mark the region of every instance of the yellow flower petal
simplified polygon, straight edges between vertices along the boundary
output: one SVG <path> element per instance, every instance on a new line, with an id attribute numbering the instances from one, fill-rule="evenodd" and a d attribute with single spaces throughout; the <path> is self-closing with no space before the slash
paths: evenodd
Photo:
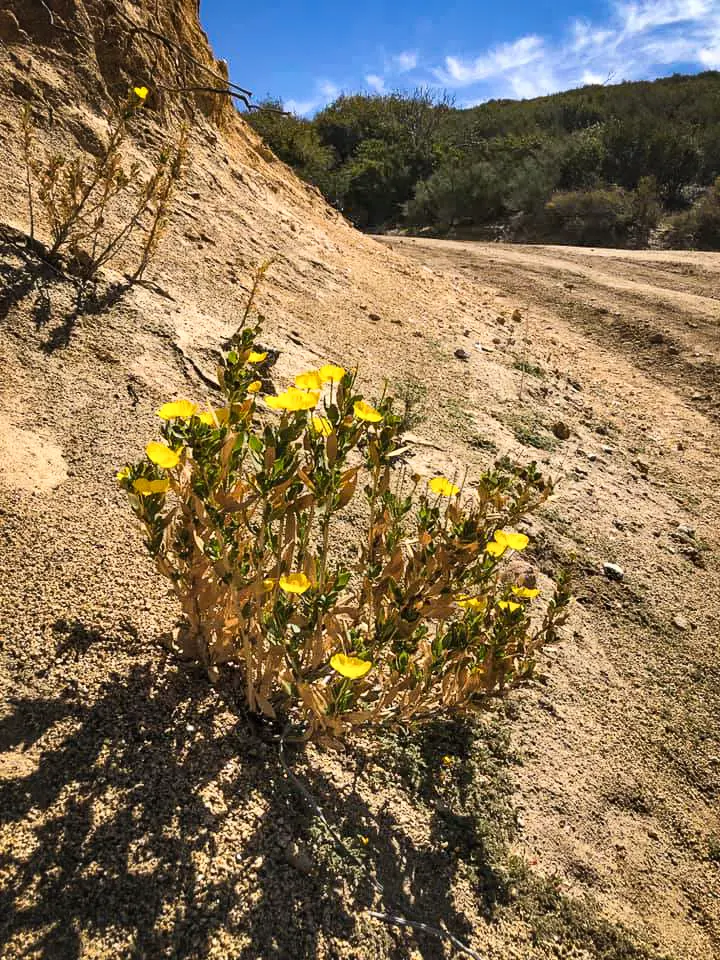
<path id="1" fill-rule="evenodd" d="M 355 402 L 354 407 L 354 414 L 356 418 L 371 423 L 375 423 L 379 422 L 383 419 L 383 415 L 363 399 Z"/>
<path id="2" fill-rule="evenodd" d="M 296 411 L 312 409 L 316 406 L 320 395 L 320 391 L 308 391 L 300 390 L 294 387 L 291 387 L 283 393 L 273 397 L 266 397 L 265 402 L 272 409 L 279 409 L 291 411 Z"/>
<path id="3" fill-rule="evenodd" d="M 295 387 L 306 390 L 319 390 L 323 386 L 319 371 L 308 371 L 295 377 Z"/>
<path id="4" fill-rule="evenodd" d="M 456 598 L 456 601 L 461 608 L 475 612 L 480 612 L 485 609 L 487 599 L 474 597 L 467 595 L 463 595 Z"/>
<path id="5" fill-rule="evenodd" d="M 450 482 L 447 478 L 441 477 L 435 477 L 428 482 L 428 486 L 433 493 L 448 497 L 454 496 L 459 493 L 459 487 Z"/>
<path id="6" fill-rule="evenodd" d="M 217 424 L 223 424 L 227 422 L 229 414 L 228 408 L 224 407 L 222 408 L 217 408 L 212 411 L 204 411 L 198 414 L 198 419 L 204 424 L 214 426 Z"/>
<path id="7" fill-rule="evenodd" d="M 508 610 L 509 612 L 513 612 L 522 608 L 521 604 L 511 601 L 498 601 L 497 606 L 502 610 Z"/>
<path id="8" fill-rule="evenodd" d="M 526 548 L 529 542 L 529 538 L 525 534 L 511 532 L 503 530 L 496 530 L 494 537 L 495 541 L 506 547 L 517 551 L 521 551 Z"/>
<path id="9" fill-rule="evenodd" d="M 534 589 L 518 586 L 514 586 L 511 588 L 514 595 L 520 598 L 527 599 L 531 599 L 537 597 L 540 593 L 539 589 Z"/>
<path id="10" fill-rule="evenodd" d="M 261 389 L 262 385 L 262 381 L 258 380 L 255 380 L 248 385 L 247 390 L 250 393 L 257 393 Z"/>
<path id="11" fill-rule="evenodd" d="M 180 419 L 187 419 L 195 415 L 197 411 L 197 405 L 191 401 L 183 399 L 166 403 L 157 411 L 157 415 L 163 420 Z"/>
<path id="12" fill-rule="evenodd" d="M 505 545 L 496 541 L 491 541 L 485 546 L 485 551 L 489 554 L 494 557 L 499 557 L 503 555 L 506 549 L 507 549 Z"/>
<path id="13" fill-rule="evenodd" d="M 141 495 L 162 494 L 166 493 L 169 487 L 169 482 L 166 478 L 151 480 L 141 477 L 134 481 L 133 488 L 135 492 Z"/>
<path id="14" fill-rule="evenodd" d="M 442 758 L 442 764 L 447 767 L 451 766 L 454 762 L 452 757 L 448 755 L 444 755 Z"/>
<path id="15" fill-rule="evenodd" d="M 133 91 L 140 100 L 145 101 L 149 93 L 148 87 L 143 86 L 138 87 L 134 87 Z"/>
<path id="16" fill-rule="evenodd" d="M 164 469 L 171 469 L 178 465 L 180 457 L 179 453 L 171 449 L 164 444 L 157 442 L 149 442 L 146 447 L 146 453 L 149 459 L 154 463 Z"/>
<path id="17" fill-rule="evenodd" d="M 116 481 L 119 483 L 128 478 L 131 471 L 129 466 L 126 466 L 116 473 Z"/>
<path id="18" fill-rule="evenodd" d="M 351 679 L 358 679 L 366 675 L 372 667 L 372 663 L 359 658 L 339 653 L 332 656 L 330 662 L 330 666 L 338 673 L 344 677 Z"/>
<path id="19" fill-rule="evenodd" d="M 322 383 L 331 382 L 339 382 L 345 374 L 345 369 L 340 366 L 332 364 L 324 364 L 319 371 L 320 378 Z"/>
<path id="20" fill-rule="evenodd" d="M 259 352 L 252 350 L 249 355 L 247 362 L 255 364 L 264 361 L 268 356 L 267 352 Z"/>
<path id="21" fill-rule="evenodd" d="M 289 574 L 279 578 L 279 585 L 282 590 L 287 593 L 298 594 L 303 594 L 312 586 L 311 581 L 303 572 Z"/>
<path id="22" fill-rule="evenodd" d="M 333 431 L 333 427 L 329 419 L 323 416 L 313 416 L 311 419 L 311 424 L 314 431 L 323 436 L 329 436 Z"/>
<path id="23" fill-rule="evenodd" d="M 359 839 L 362 844 L 366 846 L 367 846 L 369 842 L 369 838 L 368 837 L 363 835 L 359 835 Z"/>

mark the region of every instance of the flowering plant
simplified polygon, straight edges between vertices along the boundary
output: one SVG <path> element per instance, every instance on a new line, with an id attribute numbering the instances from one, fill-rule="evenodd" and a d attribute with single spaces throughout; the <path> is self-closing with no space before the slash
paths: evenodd
<path id="1" fill-rule="evenodd" d="M 400 421 L 387 394 L 373 406 L 356 391 L 356 375 L 332 363 L 301 374 L 279 395 L 259 394 L 269 360 L 256 345 L 259 327 L 247 325 L 239 331 L 217 370 L 225 405 L 202 409 L 189 400 L 173 400 L 160 408 L 162 442 L 149 442 L 144 459 L 121 470 L 117 477 L 147 533 L 146 546 L 178 596 L 184 617 L 175 639 L 184 653 L 200 660 L 215 680 L 223 669 L 234 670 L 251 711 L 300 724 L 306 735 L 337 736 L 358 725 L 422 719 L 443 711 L 472 709 L 530 675 L 536 648 L 555 637 L 570 596 L 563 580 L 544 603 L 533 583 L 508 575 L 507 558 L 528 546 L 528 536 L 509 529 L 546 499 L 552 489 L 532 464 L 523 469 L 500 463 L 472 483 L 408 475 L 398 437 Z M 347 528 L 340 530 L 342 515 L 351 502 L 362 505 L 353 515 L 353 530 L 363 518 L 355 556 L 347 558 Z"/>

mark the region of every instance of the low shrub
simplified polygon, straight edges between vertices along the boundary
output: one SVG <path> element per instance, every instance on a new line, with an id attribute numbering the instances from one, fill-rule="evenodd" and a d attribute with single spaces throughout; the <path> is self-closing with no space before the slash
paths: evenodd
<path id="1" fill-rule="evenodd" d="M 165 229 L 174 193 L 181 176 L 186 153 L 187 132 L 182 129 L 175 143 L 161 149 L 150 174 L 144 177 L 138 163 L 127 164 L 123 156 L 123 148 L 129 134 L 130 122 L 143 107 L 149 92 L 146 87 L 134 87 L 126 101 L 111 113 L 109 137 L 98 155 L 90 162 L 82 153 L 71 158 L 58 153 L 46 158 L 38 158 L 33 134 L 31 109 L 26 108 L 23 117 L 23 142 L 31 236 L 34 240 L 37 215 L 36 198 L 52 240 L 46 252 L 49 260 L 56 261 L 63 256 L 67 270 L 85 280 L 95 280 L 101 268 L 117 257 L 135 235 L 140 236 L 140 251 L 136 267 L 130 278 L 131 283 L 139 280 L 156 253 Z"/>
<path id="2" fill-rule="evenodd" d="M 121 470 L 117 477 L 146 533 L 146 546 L 180 601 L 184 619 L 176 634 L 178 648 L 203 663 L 214 681 L 224 669 L 233 670 L 250 710 L 291 724 L 305 736 L 338 736 L 359 725 L 416 720 L 476 708 L 529 676 L 537 647 L 555 637 L 570 596 L 563 580 L 544 604 L 533 584 L 514 577 L 505 560 L 528 545 L 528 537 L 510 528 L 545 500 L 553 488 L 531 464 L 522 469 L 501 463 L 472 482 L 409 476 L 396 441 L 401 422 L 388 395 L 372 406 L 358 393 L 355 375 L 331 363 L 300 375 L 280 395 L 259 396 L 268 356 L 256 344 L 259 328 L 248 324 L 239 330 L 218 369 L 225 405 L 202 410 L 188 400 L 171 401 L 159 409 L 162 441 L 148 444 L 145 458 Z M 346 563 L 348 528 L 340 529 L 339 517 L 358 494 L 365 507 L 352 513 L 357 540 L 357 560 Z"/>
<path id="3" fill-rule="evenodd" d="M 720 176 L 690 210 L 682 211 L 668 220 L 665 238 L 666 244 L 672 247 L 692 247 L 709 250 L 720 250 Z"/>
<path id="4" fill-rule="evenodd" d="M 623 246 L 627 243 L 633 224 L 633 204 L 631 195 L 617 186 L 590 190 L 555 193 L 545 206 L 543 222 L 549 238 L 575 245 Z"/>

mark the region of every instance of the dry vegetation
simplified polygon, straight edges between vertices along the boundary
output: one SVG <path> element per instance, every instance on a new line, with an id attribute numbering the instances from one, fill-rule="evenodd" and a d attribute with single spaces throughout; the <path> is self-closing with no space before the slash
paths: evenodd
<path id="1" fill-rule="evenodd" d="M 444 957 L 456 952 L 450 941 L 372 917 L 370 909 L 444 927 L 487 959 L 712 960 L 720 946 L 720 762 L 716 724 L 720 695 L 715 624 L 718 616 L 718 266 L 711 254 L 619 254 L 372 239 L 356 234 L 269 154 L 239 120 L 218 131 L 214 110 L 196 116 L 188 138 L 188 159 L 160 257 L 121 300 L 112 295 L 123 274 L 107 270 L 90 302 L 27 245 L 26 185 L 17 163 L 24 139 L 17 96 L 52 105 L 55 120 L 37 133 L 41 148 L 85 149 L 108 132 L 99 98 L 88 103 L 86 89 L 101 89 L 97 50 L 107 77 L 116 77 L 121 48 L 60 44 L 31 4 L 16 3 L 22 35 L 0 49 L 0 365 L 0 563 L 0 952 L 7 957 Z M 187 397 L 202 410 L 222 405 L 215 369 L 242 316 L 256 265 L 269 255 L 277 261 L 257 303 L 266 320 L 261 344 L 276 361 L 267 378 L 281 389 L 298 370 L 314 370 L 329 359 L 359 372 L 363 394 L 381 397 L 386 376 L 412 398 L 421 384 L 426 414 L 406 434 L 408 469 L 427 477 L 482 473 L 499 454 L 523 463 L 535 457 L 557 482 L 553 498 L 523 528 L 532 542 L 514 570 L 548 592 L 563 565 L 573 567 L 576 601 L 563 639 L 543 652 L 535 680 L 475 720 L 353 737 L 344 752 L 310 746 L 288 748 L 286 764 L 316 796 L 343 843 L 338 846 L 280 762 L 272 728 L 248 714 L 230 680 L 210 686 L 201 670 L 166 651 L 178 608 L 158 578 L 114 478 L 118 466 L 135 460 L 157 428 L 156 410 L 171 397 Z M 150 21 L 212 64 L 188 4 L 176 17 Z M 176 121 L 169 108 L 160 130 L 149 123 L 130 151 L 156 148 Z M 350 544 L 365 515 L 350 505 L 336 537 Z M 84 0 L 90 23 L 110 13 L 99 1 Z M 131 272 L 139 249 L 132 242 L 116 264 Z M 622 580 L 603 571 L 607 562 L 623 567 Z"/>

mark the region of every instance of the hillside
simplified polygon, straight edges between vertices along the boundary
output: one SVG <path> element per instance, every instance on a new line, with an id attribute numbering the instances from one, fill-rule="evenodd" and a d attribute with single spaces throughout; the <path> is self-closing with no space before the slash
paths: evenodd
<path id="1" fill-rule="evenodd" d="M 223 86 L 223 67 L 212 56 L 190 0 L 142 5 L 108 0 L 12 1 L 0 14 L 0 796 L 0 955 L 10 958 L 171 957 L 441 958 L 457 955 L 448 941 L 371 917 L 369 907 L 445 928 L 487 960 L 547 960 L 560 956 L 614 960 L 711 960 L 720 948 L 720 764 L 716 725 L 720 692 L 715 625 L 718 617 L 718 269 L 713 256 L 698 254 L 613 255 L 612 263 L 571 251 L 375 240 L 358 232 L 271 152 L 223 97 L 187 87 Z M 542 656 L 538 679 L 476 721 L 358 739 L 345 751 L 295 750 L 291 763 L 384 889 L 383 897 L 330 843 L 316 815 L 285 777 L 274 747 L 225 690 L 212 688 L 194 665 L 176 661 L 164 644 L 178 612 L 154 572 L 114 475 L 155 434 L 157 406 L 172 396 L 212 399 L 213 361 L 243 312 L 255 267 L 270 256 L 276 258 L 258 298 L 268 346 L 279 352 L 274 381 L 326 360 L 358 367 L 369 396 L 408 380 L 425 389 L 425 419 L 410 438 L 410 467 L 420 472 L 485 469 L 496 455 L 538 460 L 559 482 L 557 494 L 533 523 L 531 562 L 544 584 L 566 563 L 573 568 L 577 601 L 564 639 Z M 151 90 L 130 149 L 142 165 L 183 121 L 189 122 L 189 162 L 159 255 L 142 283 L 117 300 L 112 287 L 137 254 L 131 246 L 106 275 L 89 307 L 78 309 L 77 286 L 36 258 L 29 245 L 20 112 L 29 103 L 39 151 L 98 151 L 110 100 L 139 82 Z M 606 561 L 625 568 L 622 582 L 603 576 Z M 569 440 L 553 436 L 558 420 L 569 425 Z"/>
<path id="2" fill-rule="evenodd" d="M 276 152 L 360 227 L 376 231 L 399 226 L 416 231 L 483 230 L 488 238 L 610 246 L 664 246 L 716 249 L 720 246 L 720 194 L 711 188 L 720 174 L 720 72 L 708 71 L 697 75 L 589 86 L 524 101 L 498 100 L 459 110 L 448 96 L 436 96 L 429 90 L 381 95 L 343 95 L 310 120 L 261 110 L 249 119 Z"/>

